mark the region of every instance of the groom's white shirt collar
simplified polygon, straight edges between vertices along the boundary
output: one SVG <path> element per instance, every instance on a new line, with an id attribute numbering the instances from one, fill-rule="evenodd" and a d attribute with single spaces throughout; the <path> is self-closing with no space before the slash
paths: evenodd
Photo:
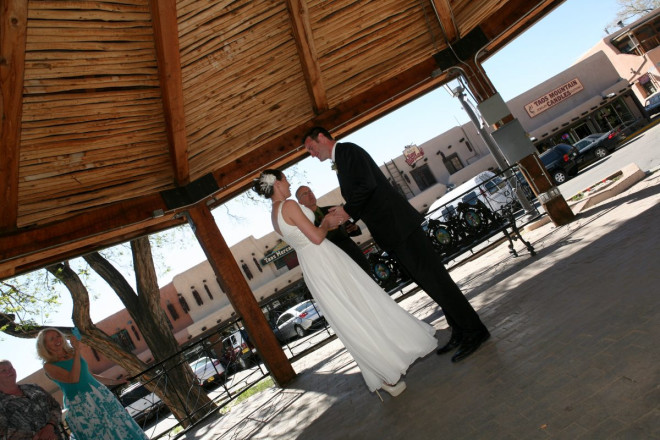
<path id="1" fill-rule="evenodd" d="M 334 164 L 335 160 L 335 155 L 336 147 L 337 143 L 335 143 L 332 148 L 331 155 L 331 160 Z"/>

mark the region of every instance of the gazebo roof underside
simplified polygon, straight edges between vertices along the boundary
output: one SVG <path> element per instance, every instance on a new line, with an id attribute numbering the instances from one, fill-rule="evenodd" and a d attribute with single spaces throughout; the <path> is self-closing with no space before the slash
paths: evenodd
<path id="1" fill-rule="evenodd" d="M 192 204 L 204 203 L 215 206 L 245 190 L 262 168 L 286 166 L 306 157 L 299 138 L 311 126 L 322 125 L 341 137 L 457 76 L 451 66 L 461 59 L 482 61 L 563 2 L 555 0 L 377 0 L 247 1 L 135 0 L 80 1 L 4 0 L 0 2 L 0 114 L 0 280 L 129 239 L 175 226 L 185 221 L 179 214 Z"/>

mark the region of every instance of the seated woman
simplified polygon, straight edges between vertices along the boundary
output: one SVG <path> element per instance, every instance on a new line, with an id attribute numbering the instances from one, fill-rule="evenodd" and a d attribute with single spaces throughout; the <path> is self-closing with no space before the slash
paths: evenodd
<path id="1" fill-rule="evenodd" d="M 0 360 L 0 439 L 15 440 L 57 440 L 61 438 L 60 427 L 61 407 L 51 395 L 38 385 L 31 384 L 17 385 L 16 380 L 16 371 L 9 360 Z"/>

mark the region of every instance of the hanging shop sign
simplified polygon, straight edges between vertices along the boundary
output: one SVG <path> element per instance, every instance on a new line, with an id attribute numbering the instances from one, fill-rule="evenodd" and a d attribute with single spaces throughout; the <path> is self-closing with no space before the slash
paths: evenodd
<path id="1" fill-rule="evenodd" d="M 424 157 L 424 153 L 423 149 L 413 144 L 414 145 L 409 145 L 404 148 L 403 154 L 405 158 L 405 162 L 410 166 L 411 166 L 415 163 L 420 160 Z"/>
<path id="2" fill-rule="evenodd" d="M 293 248 L 289 245 L 282 241 L 276 246 L 268 253 L 264 255 L 264 258 L 260 260 L 261 265 L 265 265 L 275 261 L 279 259 L 292 252 Z"/>
<path id="3" fill-rule="evenodd" d="M 529 116 L 532 118 L 547 110 L 583 90 L 583 86 L 577 77 L 527 104 L 525 108 Z"/>

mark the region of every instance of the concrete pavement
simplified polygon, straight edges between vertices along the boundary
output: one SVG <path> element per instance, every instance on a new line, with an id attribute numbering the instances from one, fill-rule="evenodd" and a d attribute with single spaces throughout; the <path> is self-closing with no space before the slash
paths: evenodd
<path id="1" fill-rule="evenodd" d="M 191 439 L 406 439 L 660 439 L 660 270 L 660 172 L 656 172 L 619 194 L 579 213 L 575 221 L 559 228 L 549 223 L 523 233 L 539 254 L 532 258 L 521 243 L 515 242 L 519 257 L 511 257 L 506 243 L 451 272 L 493 335 L 476 354 L 455 365 L 450 360 L 451 354 L 439 356 L 434 353 L 415 363 L 404 378 L 409 388 L 396 399 L 382 392 L 384 403 L 367 390 L 356 365 L 337 339 L 293 364 L 298 377 L 284 389 L 270 388 L 235 406 L 228 414 L 212 418 L 182 438 Z M 436 327 L 440 345 L 449 337 L 444 318 L 433 301 L 421 291 L 400 303 L 405 308 Z"/>

